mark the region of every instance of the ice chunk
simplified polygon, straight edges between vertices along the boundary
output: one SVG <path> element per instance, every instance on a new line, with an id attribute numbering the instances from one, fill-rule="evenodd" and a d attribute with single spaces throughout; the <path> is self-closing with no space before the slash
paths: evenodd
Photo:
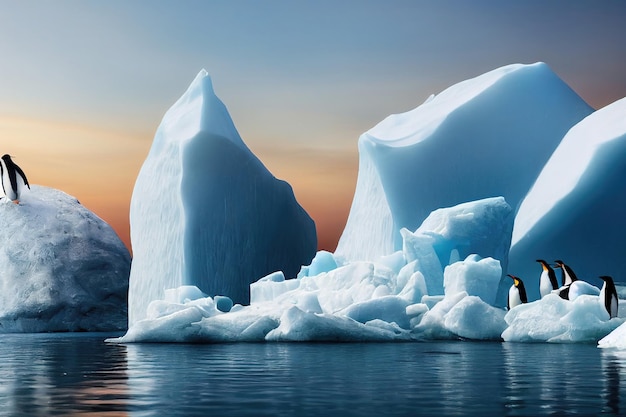
<path id="1" fill-rule="evenodd" d="M 390 325 L 384 326 L 377 322 L 370 325 L 361 323 L 347 317 L 325 314 L 306 313 L 296 307 L 292 307 L 284 312 L 280 319 L 280 325 L 275 329 L 269 332 L 265 339 L 269 341 L 328 341 L 332 342 L 341 341 L 392 341 L 400 339 L 409 340 L 409 334 L 398 327 Z"/>
<path id="2" fill-rule="evenodd" d="M 601 275 L 610 275 L 618 282 L 626 282 L 626 257 L 624 257 L 626 218 L 623 214 L 626 204 L 626 119 L 626 97 L 596 111 L 574 126 L 565 136 L 541 172 L 532 188 L 521 204 L 515 222 L 511 248 L 509 269 L 535 286 L 530 279 L 538 280 L 540 271 L 534 262 L 536 258 L 570 260 L 578 276 L 599 287 L 603 284 L 597 277 Z"/>
<path id="3" fill-rule="evenodd" d="M 407 228 L 400 231 L 403 239 L 403 250 L 405 259 L 409 262 L 416 262 L 416 267 L 421 272 L 425 278 L 427 290 L 429 295 L 439 295 L 443 294 L 443 271 L 441 263 L 432 245 L 432 240 L 429 236 L 412 234 Z"/>
<path id="4" fill-rule="evenodd" d="M 23 193 L 20 206 L 13 204 L 6 198 L 0 200 L 0 238 L 3 243 L 0 252 L 0 263 L 2 270 L 0 277 L 0 332 L 104 331 L 121 330 L 127 327 L 126 302 L 131 255 L 111 227 L 72 197 L 58 190 L 32 184 L 30 192 Z"/>
<path id="5" fill-rule="evenodd" d="M 465 291 L 468 295 L 480 297 L 483 301 L 490 305 L 494 305 L 496 301 L 496 297 L 502 273 L 502 269 L 498 260 L 491 258 L 486 258 L 482 259 L 476 255 L 470 255 L 463 261 L 457 262 L 446 267 L 444 271 L 444 283 L 445 295 L 450 295 Z"/>
<path id="6" fill-rule="evenodd" d="M 239 135 L 225 106 L 215 95 L 210 78 L 203 69 L 184 94 L 166 113 L 156 133 L 152 146 L 137 178 L 132 197 L 130 214 L 133 255 L 129 296 L 129 320 L 131 324 L 145 317 L 146 307 L 151 301 L 163 298 L 163 289 L 193 284 L 209 295 L 224 295 L 239 303 L 250 302 L 249 284 L 269 273 L 280 270 L 290 277 L 295 276 L 302 265 L 309 264 L 315 254 L 317 243 L 314 223 L 298 203 L 289 184 L 275 178 L 246 146 Z"/>
<path id="7" fill-rule="evenodd" d="M 396 323 L 400 328 L 409 329 L 409 318 L 406 312 L 409 302 L 397 296 L 385 296 L 354 304 L 345 309 L 342 314 L 364 324 L 370 321 L 378 319 L 390 323 Z"/>
<path id="8" fill-rule="evenodd" d="M 448 296 L 437 302 L 423 317 L 419 324 L 412 329 L 413 333 L 424 339 L 456 339 L 458 336 L 445 327 L 445 317 L 455 305 L 468 295 L 464 292 L 460 292 Z"/>
<path id="9" fill-rule="evenodd" d="M 405 267 L 407 263 L 404 255 L 403 251 L 397 251 L 389 255 L 384 256 L 375 261 L 377 263 L 386 266 L 395 272 L 393 273 L 399 273 L 401 269 Z"/>
<path id="10" fill-rule="evenodd" d="M 423 297 L 428 294 L 427 288 L 426 281 L 423 275 L 420 271 L 415 271 L 410 277 L 402 289 L 399 294 L 400 297 L 406 300 L 410 303 L 416 303 L 421 301 Z"/>
<path id="11" fill-rule="evenodd" d="M 313 276 L 318 275 L 324 272 L 328 272 L 332 270 L 337 268 L 337 263 L 332 253 L 325 251 L 318 251 L 308 268 L 308 275 Z"/>
<path id="12" fill-rule="evenodd" d="M 500 340 L 502 331 L 506 328 L 506 322 L 504 321 L 505 311 L 501 309 L 491 306 L 476 296 L 469 296 L 464 292 L 459 292 L 447 296 L 424 314 L 419 324 L 413 327 L 413 334 L 417 337 L 425 339 L 453 339 L 460 338 L 478 340 Z"/>
<path id="13" fill-rule="evenodd" d="M 501 264 L 506 264 L 513 222 L 513 211 L 502 197 L 494 197 L 460 204 L 453 207 L 439 209 L 432 212 L 414 233 L 404 229 L 399 230 L 403 240 L 403 255 L 410 265 L 416 260 L 418 265 L 411 267 L 422 272 L 426 281 L 429 295 L 443 294 L 443 272 L 442 267 L 459 258 L 464 259 L 471 254 L 494 258 Z M 484 293 L 489 304 L 496 304 L 496 294 L 502 281 L 500 275 L 497 282 L 487 282 L 488 291 L 493 291 L 493 297 Z M 402 278 L 407 274 L 400 269 Z M 504 304 L 504 296 L 499 304 Z M 501 276 L 503 270 L 499 266 Z M 454 285 L 451 280 L 449 285 Z"/>
<path id="14" fill-rule="evenodd" d="M 347 223 L 335 253 L 346 260 L 373 260 L 399 249 L 402 243 L 399 232 L 403 227 L 414 231 L 430 212 L 438 208 L 494 196 L 502 196 L 515 208 L 526 194 L 544 165 L 567 131 L 593 110 L 542 62 L 530 65 L 509 65 L 452 86 L 409 112 L 390 116 L 359 137 L 359 170 L 356 189 Z"/>
<path id="15" fill-rule="evenodd" d="M 459 301 L 445 316 L 444 325 L 446 329 L 462 338 L 474 340 L 500 340 L 501 336 L 507 325 L 504 319 L 506 312 L 502 309 L 494 307 L 488 304 L 479 297 L 469 295 Z"/>
<path id="16" fill-rule="evenodd" d="M 286 281 L 282 271 L 277 271 L 266 276 L 253 283 L 250 284 L 251 304 L 264 302 L 273 300 L 282 294 L 298 287 L 299 283 L 297 280 L 290 280 Z"/>
<path id="17" fill-rule="evenodd" d="M 606 336 L 599 340 L 598 347 L 603 348 L 607 348 L 626 349 L 626 323 L 622 323 L 622 324 Z"/>
<path id="18" fill-rule="evenodd" d="M 489 257 L 499 260 L 505 269 L 507 260 L 514 220 L 514 214 L 512 209 L 503 197 L 493 197 L 467 202 L 451 207 L 437 209 L 430 214 L 415 232 L 416 235 L 427 235 L 431 237 L 431 243 L 438 255 L 443 265 L 456 259 L 464 259 L 471 254 L 476 254 L 484 258 Z"/>

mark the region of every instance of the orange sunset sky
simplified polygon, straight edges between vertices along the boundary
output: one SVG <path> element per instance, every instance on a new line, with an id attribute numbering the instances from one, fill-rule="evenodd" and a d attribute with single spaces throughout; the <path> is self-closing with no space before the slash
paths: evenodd
<path id="1" fill-rule="evenodd" d="M 257 1 L 28 1 L 0 1 L 0 154 L 11 153 L 33 183 L 53 187 L 72 195 L 114 227 L 121 239 L 130 247 L 128 215 L 133 185 L 161 118 L 203 67 L 211 74 L 216 93 L 226 105 L 244 141 L 276 177 L 290 182 L 300 203 L 316 221 L 320 249 L 334 250 L 350 209 L 358 168 L 357 137 L 390 114 L 408 111 L 448 86 L 506 64 L 544 61 L 588 103 L 598 109 L 626 95 L 626 3 L 615 1 L 591 2 L 563 1 L 540 2 L 448 1 L 321 1 L 315 2 Z"/>

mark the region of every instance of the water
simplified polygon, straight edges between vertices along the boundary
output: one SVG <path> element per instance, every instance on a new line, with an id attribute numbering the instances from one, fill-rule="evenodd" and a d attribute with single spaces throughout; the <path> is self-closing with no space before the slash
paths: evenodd
<path id="1" fill-rule="evenodd" d="M 104 415 L 109 416 L 329 416 L 490 415 L 513 416 L 564 415 L 626 415 L 626 354 L 601 350 L 592 345 L 568 345 L 450 342 L 383 344 L 320 344 L 124 345 L 104 344 L 102 335 L 0 335 L 0 416 Z"/>

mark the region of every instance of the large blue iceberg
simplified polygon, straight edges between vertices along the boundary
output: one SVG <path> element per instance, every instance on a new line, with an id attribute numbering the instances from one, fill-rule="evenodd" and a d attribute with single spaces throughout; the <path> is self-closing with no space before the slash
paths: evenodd
<path id="1" fill-rule="evenodd" d="M 275 178 L 246 146 L 237 131 L 225 106 L 214 93 L 210 77 L 203 69 L 182 96 L 166 113 L 156 133 L 153 144 L 137 178 L 132 197 L 130 215 L 133 256 L 130 278 L 129 301 L 129 324 L 145 317 L 149 302 L 164 298 L 164 290 L 185 285 L 193 285 L 210 295 L 225 295 L 239 303 L 249 303 L 249 283 L 269 273 L 280 270 L 294 277 L 302 264 L 308 264 L 315 255 L 317 240 L 314 222 L 297 202 L 289 184 Z"/>
<path id="2" fill-rule="evenodd" d="M 502 196 L 515 209 L 526 194 L 544 165 L 567 131 L 593 110 L 543 62 L 531 65 L 509 65 L 452 86 L 409 112 L 390 116 L 359 137 L 359 170 L 356 189 L 349 217 L 335 254 L 347 260 L 367 260 L 391 253 L 401 246 L 400 229 L 404 227 L 414 231 L 432 210 L 489 197 Z"/>

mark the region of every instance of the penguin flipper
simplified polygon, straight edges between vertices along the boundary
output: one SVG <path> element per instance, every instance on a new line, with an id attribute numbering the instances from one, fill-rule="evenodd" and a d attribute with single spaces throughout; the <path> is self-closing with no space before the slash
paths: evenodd
<path id="1" fill-rule="evenodd" d="M 19 166 L 15 165 L 15 168 L 17 172 L 22 178 L 24 182 L 24 183 L 30 190 L 30 186 L 29 184 L 26 176 L 22 169 Z"/>
<path id="2" fill-rule="evenodd" d="M 2 183 L 2 186 L 3 192 L 6 196 L 6 192 L 3 179 L 4 175 L 4 172 L 3 163 L 0 163 L 0 183 Z"/>

